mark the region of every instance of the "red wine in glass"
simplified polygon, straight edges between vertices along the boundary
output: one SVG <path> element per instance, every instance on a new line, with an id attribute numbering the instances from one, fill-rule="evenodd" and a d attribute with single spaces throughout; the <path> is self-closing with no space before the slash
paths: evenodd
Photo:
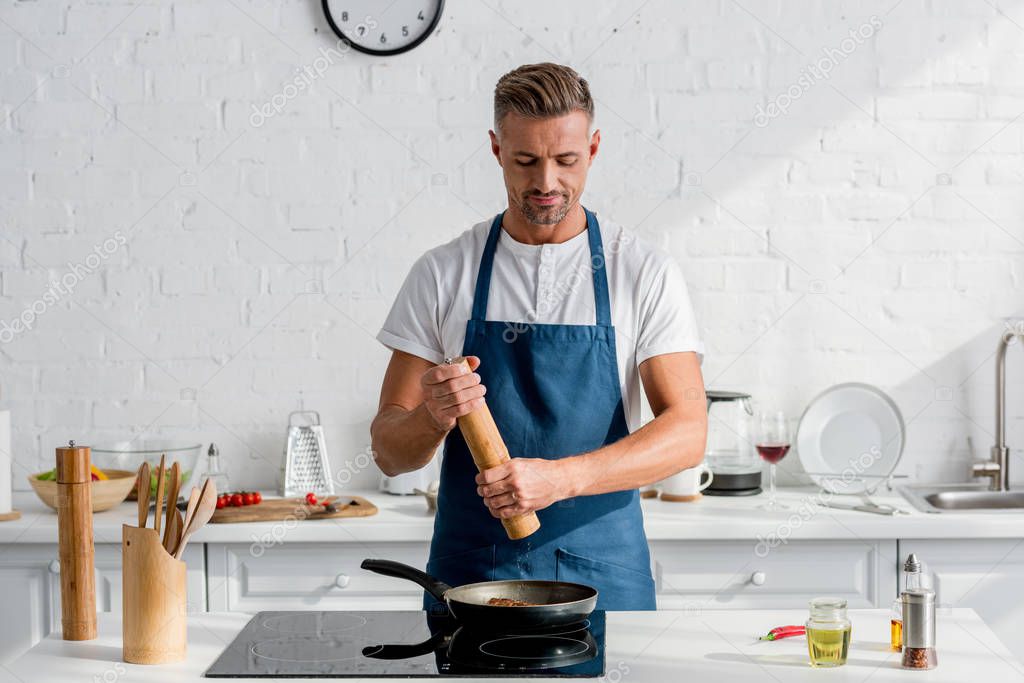
<path id="1" fill-rule="evenodd" d="M 756 444 L 756 450 L 762 459 L 771 464 L 775 464 L 782 460 L 788 452 L 790 448 L 790 444 Z"/>

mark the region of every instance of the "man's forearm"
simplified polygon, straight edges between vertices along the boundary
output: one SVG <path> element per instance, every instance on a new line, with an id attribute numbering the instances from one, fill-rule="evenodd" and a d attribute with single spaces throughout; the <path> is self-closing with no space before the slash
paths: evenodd
<path id="1" fill-rule="evenodd" d="M 392 476 L 422 468 L 430 461 L 447 432 L 441 430 L 433 420 L 423 404 L 410 411 L 398 405 L 385 406 L 379 411 L 370 428 L 372 447 L 378 466 L 386 476 Z"/>
<path id="2" fill-rule="evenodd" d="M 695 466 L 703 459 L 706 440 L 706 421 L 683 417 L 681 410 L 668 409 L 637 431 L 598 450 L 561 460 L 568 496 L 591 495 L 638 488 L 661 480 L 683 469 Z"/>

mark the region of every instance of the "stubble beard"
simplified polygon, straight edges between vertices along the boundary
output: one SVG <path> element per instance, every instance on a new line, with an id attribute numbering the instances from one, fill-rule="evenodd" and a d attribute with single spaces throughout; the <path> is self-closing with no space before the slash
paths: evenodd
<path id="1" fill-rule="evenodd" d="M 525 197 L 518 207 L 528 222 L 538 225 L 554 225 L 560 223 L 567 215 L 570 209 L 570 204 L 567 196 L 563 195 L 563 202 L 557 206 L 545 207 L 538 207 L 529 200 L 529 196 Z"/>

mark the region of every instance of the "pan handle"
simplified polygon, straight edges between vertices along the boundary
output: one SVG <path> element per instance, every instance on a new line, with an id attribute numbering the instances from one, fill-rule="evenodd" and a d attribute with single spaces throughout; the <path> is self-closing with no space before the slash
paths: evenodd
<path id="1" fill-rule="evenodd" d="M 425 641 L 415 644 L 389 644 L 375 645 L 364 647 L 362 651 L 363 656 L 376 659 L 391 660 L 408 659 L 428 654 L 437 650 L 444 645 L 447 637 L 443 631 L 438 631 Z"/>
<path id="2" fill-rule="evenodd" d="M 365 559 L 361 564 L 362 568 L 379 574 L 413 581 L 422 587 L 439 601 L 445 601 L 445 593 L 451 589 L 449 585 L 414 567 L 393 561 L 380 559 Z"/>

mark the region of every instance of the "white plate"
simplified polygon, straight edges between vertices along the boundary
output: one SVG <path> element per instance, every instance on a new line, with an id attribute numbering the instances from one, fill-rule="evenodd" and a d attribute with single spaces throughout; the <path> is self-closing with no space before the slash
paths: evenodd
<path id="1" fill-rule="evenodd" d="M 866 384 L 848 383 L 831 387 L 811 401 L 801 417 L 797 432 L 796 445 L 799 459 L 804 469 L 815 483 L 826 491 L 842 494 L 858 494 L 873 486 L 893 472 L 901 456 L 905 439 L 905 430 L 902 416 L 895 402 L 878 388 Z"/>

